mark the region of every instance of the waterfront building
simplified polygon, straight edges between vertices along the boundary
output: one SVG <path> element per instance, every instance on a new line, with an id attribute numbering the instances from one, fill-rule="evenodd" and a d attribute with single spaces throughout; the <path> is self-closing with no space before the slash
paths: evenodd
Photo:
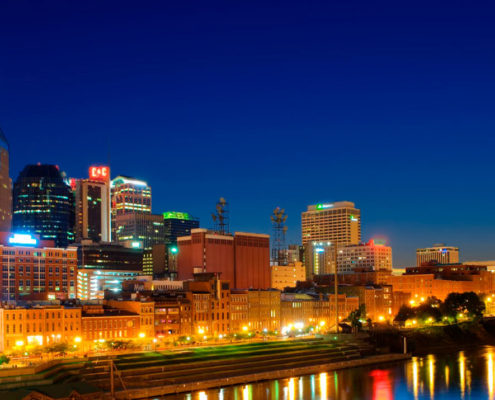
<path id="1" fill-rule="evenodd" d="M 296 261 L 296 262 L 281 266 L 279 265 L 275 265 L 271 267 L 271 278 L 272 288 L 276 289 L 283 290 L 288 287 L 295 287 L 297 282 L 306 280 L 306 269 L 302 262 Z"/>
<path id="2" fill-rule="evenodd" d="M 139 314 L 125 310 L 112 308 L 101 304 L 87 304 L 82 306 L 81 321 L 81 334 L 83 342 L 88 342 L 124 339 L 135 339 L 140 337 L 140 322 L 141 318 Z"/>
<path id="3" fill-rule="evenodd" d="M 89 239 L 95 242 L 111 242 L 111 211 L 110 188 L 110 168 L 106 166 L 91 166 L 89 169 L 89 179 L 71 179 L 71 184 L 75 190 L 75 208 L 76 212 L 75 229 L 75 236 L 77 243 L 84 239 Z"/>
<path id="4" fill-rule="evenodd" d="M 184 291 L 191 304 L 192 314 L 192 318 L 194 333 L 203 336 L 216 336 L 230 333 L 230 287 L 229 282 L 220 279 L 220 274 L 216 273 L 200 273 L 194 275 L 194 280 L 184 282 Z"/>
<path id="5" fill-rule="evenodd" d="M 77 244 L 77 253 L 79 268 L 77 282 L 77 297 L 82 300 L 104 299 L 105 291 L 109 291 L 115 294 L 121 292 L 123 281 L 134 279 L 142 273 L 142 250 L 138 249 L 128 248 L 117 244 L 105 243 L 96 243 L 89 241 L 84 241 L 80 244 Z"/>
<path id="6" fill-rule="evenodd" d="M 302 242 L 304 246 L 311 242 L 328 242 L 335 243 L 339 246 L 353 244 L 359 244 L 361 240 L 361 217 L 360 210 L 356 208 L 354 203 L 345 201 L 340 202 L 311 205 L 307 207 L 307 211 L 303 212 L 301 216 L 302 225 Z"/>
<path id="7" fill-rule="evenodd" d="M 248 326 L 249 330 L 259 333 L 264 332 L 274 332 L 280 330 L 281 306 L 281 293 L 277 290 L 248 290 Z"/>
<path id="8" fill-rule="evenodd" d="M 190 236 L 178 238 L 178 252 L 177 256 L 178 276 L 179 280 L 193 279 L 194 273 L 208 272 L 221 273 L 222 280 L 229 281 L 233 288 L 246 289 L 250 288 L 261 289 L 270 289 L 270 258 L 269 235 L 237 232 L 233 235 L 222 234 L 204 229 L 193 229 Z"/>
<path id="9" fill-rule="evenodd" d="M 459 263 L 459 247 L 446 246 L 443 244 L 436 244 L 431 247 L 425 248 L 420 248 L 416 250 L 417 261 L 416 265 L 421 266 L 422 264 L 434 261 L 439 264 L 452 264 Z"/>
<path id="10" fill-rule="evenodd" d="M 11 230 L 12 210 L 12 186 L 9 169 L 9 145 L 3 132 L 0 128 L 0 232 L 7 232 Z"/>
<path id="11" fill-rule="evenodd" d="M 368 243 L 364 243 L 342 246 L 338 248 L 337 257 L 338 272 L 346 274 L 351 273 L 358 269 L 375 270 L 392 270 L 392 250 L 390 246 L 386 246 L 383 241 L 375 240 L 371 239 Z"/>
<path id="12" fill-rule="evenodd" d="M 393 289 L 392 285 L 339 285 L 339 291 L 351 297 L 358 297 L 360 306 L 362 304 L 365 306 L 366 318 L 370 318 L 374 321 L 390 321 L 395 315 L 392 314 L 393 310 Z"/>
<path id="13" fill-rule="evenodd" d="M 335 309 L 334 294 L 328 294 L 289 293 L 281 293 L 281 328 L 282 332 L 294 329 L 303 329 L 311 327 L 325 330 L 332 329 L 335 325 L 336 316 Z M 355 296 L 348 296 L 344 294 L 338 294 L 338 316 L 339 320 L 343 320 L 348 316 L 350 312 L 356 310 L 359 306 L 359 299 Z"/>
<path id="14" fill-rule="evenodd" d="M 230 298 L 230 324 L 231 332 L 242 332 L 244 325 L 246 328 L 249 321 L 249 298 L 247 289 L 231 289 Z"/>
<path id="15" fill-rule="evenodd" d="M 24 351 L 26 346 L 37 346 L 50 345 L 56 343 L 69 343 L 72 345 L 79 343 L 81 338 L 81 308 L 75 307 L 69 307 L 58 305 L 38 305 L 31 307 L 20 307 L 9 306 L 0 308 L 0 352 Z"/>
<path id="16" fill-rule="evenodd" d="M 15 182 L 13 192 L 13 214 L 12 231 L 22 233 L 29 233 L 39 235 L 42 240 L 51 240 L 55 241 L 55 247 L 64 248 L 74 241 L 74 227 L 75 213 L 73 192 L 66 182 L 58 167 L 54 165 L 38 165 L 29 165 L 24 168 Z"/>
<path id="17" fill-rule="evenodd" d="M 154 320 L 155 314 L 155 301 L 133 301 L 111 300 L 104 303 L 113 309 L 119 309 L 131 312 L 140 316 L 140 334 L 148 338 L 155 338 L 155 324 Z"/>
<path id="18" fill-rule="evenodd" d="M 111 181 L 112 220 L 112 238 L 116 239 L 116 233 L 115 229 L 117 216 L 128 214 L 151 214 L 152 205 L 151 198 L 151 187 L 148 186 L 146 182 L 132 178 L 123 176 L 119 176 Z"/>
<path id="19" fill-rule="evenodd" d="M 40 240 L 35 236 L 28 234 L 10 234 L 3 231 L 0 235 L 0 254 L 2 261 L 3 278 L 0 282 L 1 301 L 12 301 L 32 299 L 42 300 L 60 298 L 58 299 L 76 298 L 77 262 L 77 253 L 75 248 L 56 248 L 52 241 Z"/>
<path id="20" fill-rule="evenodd" d="M 170 293 L 165 295 L 161 295 L 154 299 L 155 303 L 155 314 L 154 318 L 155 324 L 155 336 L 159 339 L 165 339 L 168 337 L 173 337 L 179 335 L 193 335 L 198 332 L 199 326 L 194 330 L 193 322 L 191 300 L 185 297 L 184 293 Z"/>

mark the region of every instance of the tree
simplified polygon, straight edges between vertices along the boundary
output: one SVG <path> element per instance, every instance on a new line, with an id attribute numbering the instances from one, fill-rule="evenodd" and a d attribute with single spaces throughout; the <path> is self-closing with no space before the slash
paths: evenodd
<path id="1" fill-rule="evenodd" d="M 485 304 L 475 292 L 466 292 L 464 293 L 450 293 L 445 300 L 441 308 L 444 315 L 445 315 L 453 319 L 457 324 L 457 318 L 459 314 L 467 314 L 471 317 L 478 318 L 482 316 L 485 309 Z"/>
<path id="2" fill-rule="evenodd" d="M 465 311 L 467 311 L 468 315 L 475 318 L 481 318 L 485 310 L 485 304 L 476 293 L 472 292 L 464 292 L 463 295 L 463 303 Z"/>
<path id="3" fill-rule="evenodd" d="M 425 302 L 414 309 L 416 318 L 424 321 L 430 319 L 430 318 L 435 321 L 440 321 L 442 317 L 442 313 L 440 309 L 441 301 L 435 297 L 429 297 Z"/>
<path id="4" fill-rule="evenodd" d="M 10 358 L 4 354 L 0 355 L 0 365 L 4 364 L 8 364 L 10 362 Z"/>
<path id="5" fill-rule="evenodd" d="M 399 323 L 402 326 L 409 319 L 413 318 L 417 315 L 416 314 L 414 309 L 406 305 L 402 305 L 399 311 L 394 319 L 394 321 Z"/>
<path id="6" fill-rule="evenodd" d="M 360 320 L 366 315 L 365 310 L 365 305 L 361 304 L 358 309 L 355 310 L 351 312 L 350 313 L 346 320 L 349 321 L 353 329 L 353 331 L 358 331 L 362 328 L 362 324 Z"/>

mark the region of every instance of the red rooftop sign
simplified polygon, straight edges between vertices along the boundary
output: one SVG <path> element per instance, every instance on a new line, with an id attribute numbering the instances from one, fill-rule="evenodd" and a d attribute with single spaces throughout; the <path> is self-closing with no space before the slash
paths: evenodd
<path id="1" fill-rule="evenodd" d="M 102 181 L 108 182 L 110 179 L 110 168 L 107 166 L 91 166 L 89 169 L 89 178 L 93 180 Z"/>

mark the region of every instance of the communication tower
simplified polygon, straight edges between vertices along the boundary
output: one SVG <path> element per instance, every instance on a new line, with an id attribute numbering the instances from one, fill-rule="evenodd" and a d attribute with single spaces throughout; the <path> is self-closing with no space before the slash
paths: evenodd
<path id="1" fill-rule="evenodd" d="M 273 236 L 272 257 L 273 261 L 277 261 L 279 265 L 287 265 L 287 252 L 285 246 L 285 236 L 288 229 L 285 223 L 288 217 L 284 210 L 279 207 L 276 207 L 273 212 L 270 218 L 273 226 L 274 235 Z"/>
<path id="2" fill-rule="evenodd" d="M 214 224 L 214 230 L 222 234 L 229 234 L 229 214 L 228 203 L 222 196 L 216 204 L 216 212 L 212 213 L 212 217 Z"/>

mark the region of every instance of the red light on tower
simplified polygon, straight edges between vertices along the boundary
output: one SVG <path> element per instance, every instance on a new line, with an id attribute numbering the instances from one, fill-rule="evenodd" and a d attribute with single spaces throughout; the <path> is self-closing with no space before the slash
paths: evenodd
<path id="1" fill-rule="evenodd" d="M 110 168 L 107 166 L 91 166 L 89 169 L 89 178 L 93 180 L 108 182 L 110 179 Z"/>

